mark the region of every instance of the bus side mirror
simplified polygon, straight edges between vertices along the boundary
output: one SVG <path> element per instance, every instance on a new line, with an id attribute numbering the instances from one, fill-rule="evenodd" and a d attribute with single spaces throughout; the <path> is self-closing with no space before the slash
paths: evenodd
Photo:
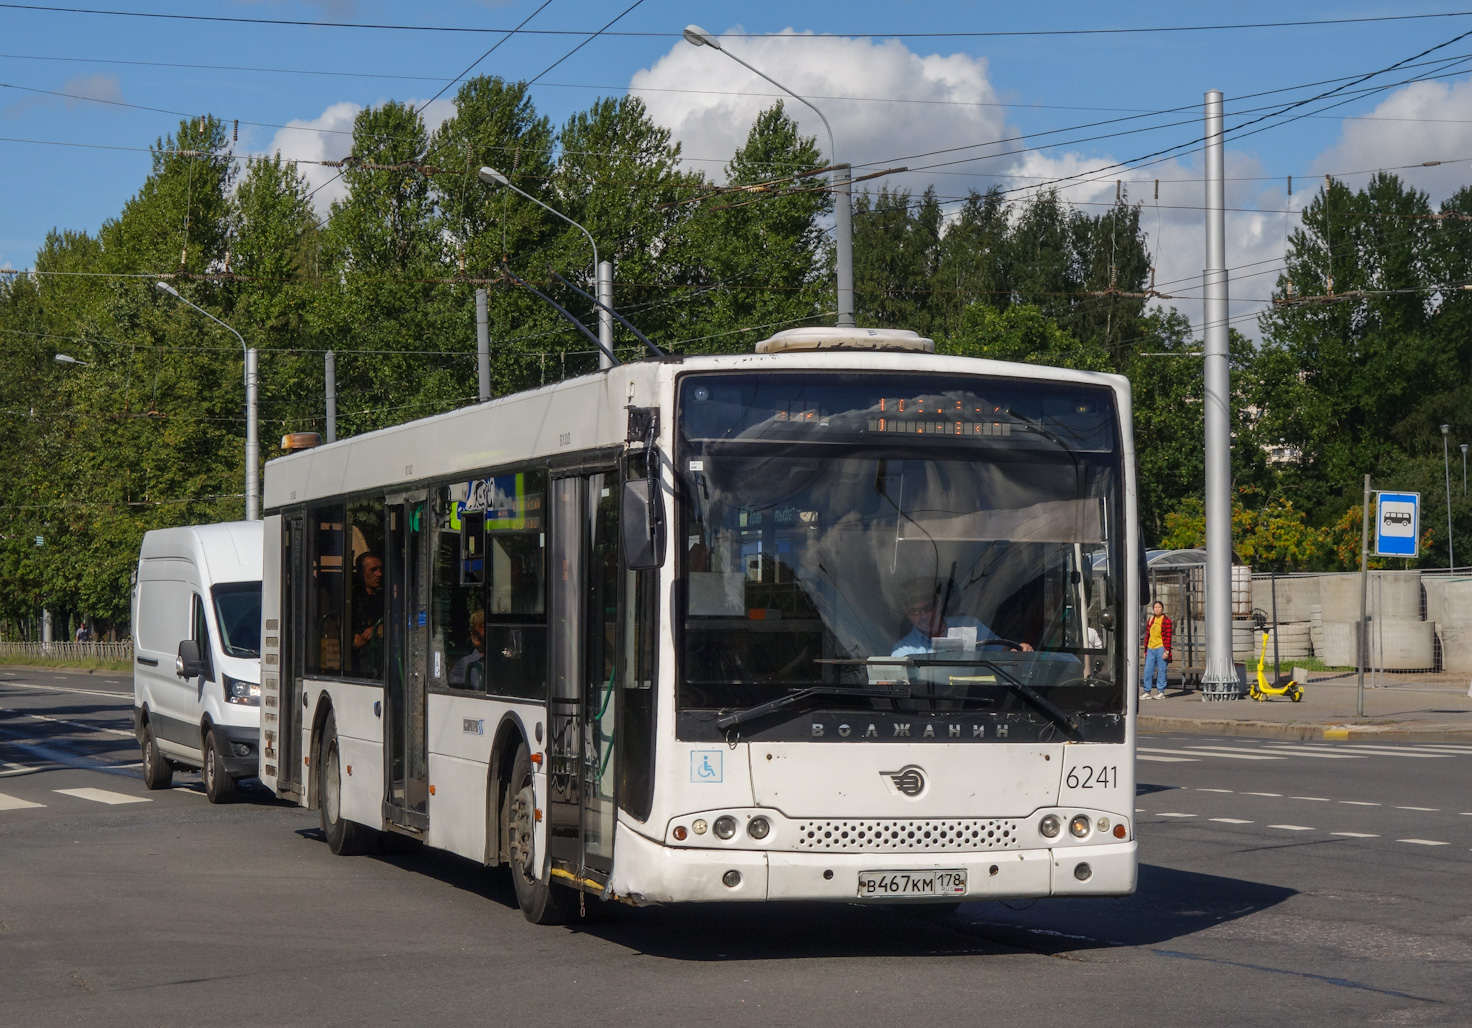
<path id="1" fill-rule="evenodd" d="M 187 679 L 202 676 L 205 672 L 205 666 L 199 650 L 198 642 L 191 640 L 185 640 L 180 642 L 176 659 L 175 668 L 178 677 Z"/>
<path id="2" fill-rule="evenodd" d="M 626 479 L 623 486 L 620 521 L 626 567 L 635 571 L 655 569 L 662 566 L 664 549 L 664 512 L 663 497 L 656 478 Z"/>

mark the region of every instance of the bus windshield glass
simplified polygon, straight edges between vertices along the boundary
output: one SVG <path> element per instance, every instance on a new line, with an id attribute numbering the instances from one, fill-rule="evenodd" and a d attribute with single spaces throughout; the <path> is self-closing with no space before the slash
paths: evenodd
<path id="1" fill-rule="evenodd" d="M 260 654 L 262 587 L 260 582 L 242 582 L 216 585 L 212 591 L 221 645 L 226 655 L 243 658 L 258 658 Z"/>
<path id="2" fill-rule="evenodd" d="M 1121 454 L 1114 394 L 1102 386 L 930 374 L 844 374 L 686 375 L 679 385 L 676 467 L 680 490 L 679 703 L 683 728 L 739 724 L 743 737 L 817 710 L 940 711 L 1012 716 L 1081 738 L 1112 739 L 1122 733 L 1123 691 L 1122 589 L 1107 569 L 1123 567 Z"/>

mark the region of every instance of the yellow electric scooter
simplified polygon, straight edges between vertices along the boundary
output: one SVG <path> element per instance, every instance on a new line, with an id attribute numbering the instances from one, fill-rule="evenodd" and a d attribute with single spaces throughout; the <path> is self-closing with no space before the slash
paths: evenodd
<path id="1" fill-rule="evenodd" d="M 1278 696 L 1287 695 L 1294 702 L 1300 702 L 1303 696 L 1303 687 L 1289 675 L 1279 674 L 1274 682 L 1270 683 L 1265 673 L 1265 655 L 1270 633 L 1264 631 L 1256 681 L 1250 687 L 1250 698 L 1259 701 L 1265 700 L 1270 696 Z"/>

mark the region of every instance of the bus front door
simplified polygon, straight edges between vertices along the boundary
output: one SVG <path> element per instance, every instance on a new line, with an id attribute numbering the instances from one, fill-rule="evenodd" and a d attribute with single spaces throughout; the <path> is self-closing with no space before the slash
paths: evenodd
<path id="1" fill-rule="evenodd" d="M 425 553 L 427 506 L 423 493 L 390 497 L 385 508 L 385 585 L 388 600 L 385 615 L 385 768 L 387 778 L 383 814 L 388 823 L 420 832 L 428 830 L 428 801 L 426 709 L 426 684 L 428 641 L 428 563 Z"/>
<path id="2" fill-rule="evenodd" d="M 600 878 L 612 870 L 615 813 L 613 789 L 616 702 L 614 696 L 619 599 L 618 475 L 610 472 L 558 479 L 553 482 L 552 597 L 554 631 L 548 757 L 550 797 L 548 820 L 549 855 L 558 863 L 576 869 L 580 878 L 594 871 Z"/>

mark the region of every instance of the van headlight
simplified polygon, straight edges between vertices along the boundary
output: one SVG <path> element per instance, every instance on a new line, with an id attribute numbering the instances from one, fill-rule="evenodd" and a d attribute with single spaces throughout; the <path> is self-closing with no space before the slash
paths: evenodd
<path id="1" fill-rule="evenodd" d="M 260 706 L 260 688 L 259 684 L 236 679 L 228 675 L 222 675 L 225 698 L 230 703 L 253 706 Z"/>

